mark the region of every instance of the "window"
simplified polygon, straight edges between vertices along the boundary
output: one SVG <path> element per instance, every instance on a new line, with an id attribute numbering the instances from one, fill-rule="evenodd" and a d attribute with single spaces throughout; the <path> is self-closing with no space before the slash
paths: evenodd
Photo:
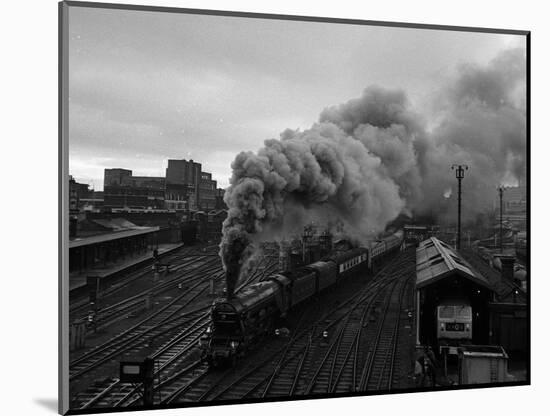
<path id="1" fill-rule="evenodd" d="M 467 319 L 471 318 L 471 307 L 466 305 L 461 305 L 463 306 L 456 306 L 456 314 L 457 318 Z"/>
<path id="2" fill-rule="evenodd" d="M 453 306 L 440 306 L 439 311 L 439 318 L 442 319 L 450 319 L 454 318 L 455 313 L 454 308 Z"/>

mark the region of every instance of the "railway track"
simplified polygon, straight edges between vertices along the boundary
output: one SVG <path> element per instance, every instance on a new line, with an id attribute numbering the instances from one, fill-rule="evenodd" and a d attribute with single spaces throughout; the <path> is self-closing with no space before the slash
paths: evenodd
<path id="1" fill-rule="evenodd" d="M 117 358 L 128 352 L 137 353 L 150 346 L 149 340 L 163 340 L 163 344 L 151 355 L 157 364 L 155 371 L 158 393 L 163 392 L 162 387 L 170 385 L 177 381 L 176 389 L 181 385 L 185 371 L 190 371 L 189 364 L 196 361 L 196 348 L 199 338 L 210 323 L 209 306 L 189 311 L 189 305 L 209 287 L 210 279 L 203 279 L 204 275 L 212 275 L 212 271 L 199 270 L 201 275 L 185 294 L 180 295 L 151 316 L 148 317 L 108 342 L 95 348 L 71 363 L 70 372 L 71 383 L 76 382 L 87 374 L 93 376 L 94 371 L 109 364 L 118 364 Z M 101 380 L 97 380 L 86 389 L 73 397 L 73 408 L 85 409 L 104 406 L 113 407 L 130 406 L 140 401 L 139 387 L 122 383 L 115 377 L 109 377 Z M 274 270 L 276 263 L 271 258 L 261 262 L 241 287 L 264 278 Z M 218 265 L 214 278 L 218 281 L 223 280 L 224 273 Z M 113 367 L 111 373 L 119 369 Z"/>
<path id="2" fill-rule="evenodd" d="M 161 346 L 151 357 L 155 362 L 154 376 L 160 381 L 162 381 L 162 374 L 168 373 L 176 368 L 183 363 L 196 342 L 206 328 L 210 321 L 208 310 L 200 310 L 183 324 L 179 324 L 177 333 L 163 343 Z M 85 409 L 93 406 L 100 407 L 118 407 L 128 403 L 133 403 L 139 400 L 141 387 L 128 383 L 123 383 L 117 378 L 111 378 L 105 383 L 99 385 L 97 389 L 92 389 L 87 391 L 83 394 L 79 395 L 79 409 Z"/>
<path id="3" fill-rule="evenodd" d="M 396 297 L 403 299 L 408 280 L 400 271 L 407 265 L 414 264 L 415 258 L 414 250 L 410 250 L 397 261 L 380 271 L 364 290 L 351 296 L 337 308 L 327 313 L 305 313 L 303 328 L 296 328 L 293 337 L 286 341 L 270 340 L 260 352 L 241 365 L 226 372 L 208 372 L 204 365 L 197 363 L 181 375 L 181 380 L 174 379 L 171 387 L 164 383 L 161 403 L 193 402 L 270 397 L 284 397 L 316 393 L 360 391 L 362 382 L 367 389 L 370 385 L 369 380 L 376 380 L 374 358 L 380 355 L 386 356 L 393 365 L 382 366 L 383 373 L 391 372 L 395 361 L 395 350 L 391 355 L 384 350 L 385 334 L 374 345 L 370 339 L 370 327 L 378 329 L 387 327 L 384 323 L 393 322 L 393 329 L 397 327 L 393 309 L 401 311 L 402 301 L 395 305 Z M 367 340 L 372 344 L 368 353 L 363 350 Z M 330 339 L 324 338 L 322 333 L 331 333 Z M 309 308 L 314 312 L 317 308 Z"/>
<path id="4" fill-rule="evenodd" d="M 295 360 L 295 364 L 286 369 L 286 375 L 281 371 L 279 386 L 272 379 L 272 385 L 266 387 L 262 393 L 262 397 L 273 396 L 284 394 L 299 394 L 338 393 L 361 391 L 360 377 L 365 373 L 360 369 L 364 366 L 365 361 L 371 354 L 365 354 L 366 347 L 372 339 L 369 333 L 370 329 L 379 318 L 380 304 L 384 301 L 388 306 L 394 304 L 394 300 L 387 294 L 395 292 L 396 288 L 403 285 L 403 276 L 398 272 L 396 276 L 389 270 L 399 270 L 404 262 L 398 262 L 384 272 L 374 284 L 366 290 L 359 302 L 352 304 L 342 317 L 337 320 L 323 330 L 332 333 L 331 337 L 318 343 L 313 343 L 313 337 L 309 338 L 307 346 L 299 360 Z M 381 313 L 382 319 L 388 319 L 388 309 Z M 411 261 L 408 256 L 405 261 Z"/>
<path id="5" fill-rule="evenodd" d="M 96 325 L 95 330 L 107 327 L 121 320 L 147 309 L 147 305 L 151 303 L 154 299 L 169 291 L 173 290 L 184 285 L 188 286 L 203 278 L 202 274 L 214 273 L 219 270 L 220 266 L 214 261 L 210 261 L 203 263 L 196 263 L 197 259 L 194 263 L 195 267 L 191 267 L 187 264 L 174 267 L 172 272 L 173 276 L 167 281 L 159 283 L 150 288 L 130 297 L 117 302 L 100 309 L 96 317 Z M 181 272 L 182 268 L 185 271 Z"/>
<path id="6" fill-rule="evenodd" d="M 278 262 L 269 257 L 262 257 L 262 260 L 258 263 L 253 271 L 242 283 L 238 284 L 235 289 L 235 293 L 237 293 L 245 287 L 251 284 L 262 280 L 277 271 L 278 267 Z"/>
<path id="7" fill-rule="evenodd" d="M 118 279 L 108 287 L 101 290 L 98 294 L 103 304 L 103 309 L 112 308 L 115 304 L 123 302 L 128 302 L 151 290 L 154 290 L 154 286 L 158 286 L 148 278 L 152 276 L 150 263 L 145 268 L 128 273 L 127 277 Z M 188 252 L 189 248 L 186 252 L 177 254 L 177 253 L 172 254 L 163 261 L 173 265 L 170 270 L 175 279 L 179 276 L 173 273 L 183 269 L 188 270 L 201 265 L 200 262 L 206 260 L 206 256 L 198 257 L 190 257 Z M 70 308 L 70 316 L 72 320 L 86 317 L 90 307 L 88 298 L 82 298 L 71 303 Z M 132 289 L 132 287 L 146 287 L 151 285 L 152 282 L 153 287 L 149 287 L 128 297 L 128 289 Z M 124 289 L 125 293 L 121 293 Z"/>
<path id="8" fill-rule="evenodd" d="M 85 373 L 84 369 L 86 369 L 91 366 L 90 360 L 105 354 L 105 352 L 117 347 L 116 351 L 125 347 L 127 348 L 130 342 L 137 339 L 142 335 L 146 335 L 153 328 L 163 323 L 172 317 L 184 312 L 189 305 L 202 294 L 207 290 L 209 281 L 203 278 L 205 273 L 214 274 L 214 279 L 221 280 L 223 273 L 217 264 L 212 264 L 205 268 L 201 268 L 185 276 L 181 282 L 169 282 L 173 285 L 185 282 L 185 291 L 182 285 L 182 292 L 159 309 L 155 311 L 125 331 L 112 338 L 108 341 L 80 355 L 71 361 L 69 373 L 71 379 Z M 89 365 L 83 366 L 82 362 L 88 362 Z M 97 358 L 98 364 L 102 361 Z"/>
<path id="9" fill-rule="evenodd" d="M 186 312 L 186 308 L 208 288 L 208 283 L 199 277 L 186 291 L 177 296 L 167 304 L 130 328 L 103 344 L 96 347 L 77 358 L 71 361 L 69 370 L 71 382 L 78 377 L 87 373 L 114 357 L 118 354 L 129 349 L 137 343 L 144 343 L 147 339 L 155 337 L 156 332 L 161 331 L 161 325 L 170 319 Z M 221 279 L 224 272 L 218 271 L 216 278 Z"/>
<path id="10" fill-rule="evenodd" d="M 359 391 L 382 390 L 391 390 L 394 384 L 397 372 L 397 353 L 401 321 L 404 310 L 403 306 L 405 295 L 412 279 L 409 278 L 394 286 L 387 298 L 388 300 L 384 306 L 384 311 L 379 323 L 373 343 L 370 348 L 368 354 L 364 367 L 364 376 L 359 387 Z"/>
<path id="11" fill-rule="evenodd" d="M 97 324 L 95 330 L 106 327 L 141 311 L 145 309 L 148 301 L 185 283 L 186 284 L 192 283 L 197 277 L 188 278 L 187 274 L 192 271 L 195 276 L 200 272 L 206 274 L 214 272 L 220 266 L 212 266 L 212 260 L 217 261 L 218 257 L 214 259 L 208 258 L 204 255 L 197 255 L 197 257 L 186 263 L 179 264 L 170 268 L 172 276 L 169 281 L 160 283 L 146 290 L 121 301 L 107 306 L 101 309 L 96 317 Z M 236 288 L 237 292 L 246 286 L 259 280 L 267 274 L 274 272 L 278 264 L 271 259 L 263 258 L 260 263 L 248 277 L 247 279 Z M 207 263 L 200 263 L 201 260 L 207 260 Z M 183 273 L 177 273 L 182 269 L 186 271 Z M 80 318 L 85 319 L 87 314 Z"/>
<path id="12" fill-rule="evenodd" d="M 116 294 L 128 286 L 128 284 L 132 283 L 146 276 L 150 273 L 150 269 L 152 262 L 152 257 L 150 262 L 134 270 L 128 271 L 122 276 L 117 278 L 111 283 L 109 287 L 101 289 L 99 294 L 103 297 L 114 295 Z M 163 261 L 170 263 L 174 263 L 179 262 L 181 258 L 185 258 L 189 256 L 194 247 L 182 247 L 169 254 L 163 256 Z M 71 295 L 70 304 L 70 313 L 72 314 L 79 309 L 88 306 L 88 298 L 80 296 L 75 297 Z"/>

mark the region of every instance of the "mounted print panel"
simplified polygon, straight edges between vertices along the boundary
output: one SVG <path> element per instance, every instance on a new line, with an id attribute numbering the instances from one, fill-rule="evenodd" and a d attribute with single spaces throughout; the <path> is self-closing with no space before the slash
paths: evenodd
<path id="1" fill-rule="evenodd" d="M 61 194 L 60 311 L 60 413 L 73 414 L 163 408 L 518 385 L 530 384 L 529 153 L 529 32 L 291 16 L 77 2 L 60 2 L 60 190 Z"/>

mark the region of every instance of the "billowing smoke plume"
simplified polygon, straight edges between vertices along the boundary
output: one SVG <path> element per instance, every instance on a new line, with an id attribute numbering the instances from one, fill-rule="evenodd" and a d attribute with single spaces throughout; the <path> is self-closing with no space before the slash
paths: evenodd
<path id="1" fill-rule="evenodd" d="M 234 287 L 240 271 L 248 267 L 255 251 L 255 243 L 263 237 L 283 236 L 300 230 L 307 221 L 316 220 L 326 223 L 336 218 L 340 219 L 347 234 L 361 240 L 383 230 L 387 224 L 402 212 L 446 218 L 454 207 L 456 180 L 450 168 L 454 163 L 467 164 L 469 169 L 463 182 L 465 219 L 481 210 L 490 208 L 498 185 L 504 182 L 522 182 L 525 178 L 526 139 L 525 88 L 525 56 L 523 50 L 510 50 L 502 53 L 485 67 L 466 66 L 460 69 L 458 78 L 436 98 L 437 112 L 430 117 L 438 122 L 429 130 L 424 118 L 412 109 L 405 92 L 373 86 L 366 88 L 361 97 L 322 111 L 319 121 L 306 131 L 284 131 L 279 139 L 267 140 L 257 153 L 245 152 L 239 153 L 232 164 L 233 174 L 225 198 L 230 211 L 224 224 L 220 255 L 228 272 L 228 292 Z"/>
<path id="2" fill-rule="evenodd" d="M 227 269 L 237 267 L 231 263 L 238 259 L 240 268 L 247 266 L 256 238 L 266 232 L 291 232 L 311 219 L 325 220 L 341 218 L 353 234 L 366 235 L 381 231 L 387 222 L 397 216 L 404 206 L 404 201 L 400 198 L 398 186 L 385 173 L 380 159 L 371 154 L 366 147 L 333 124 L 320 122 L 305 132 L 285 131 L 279 140 L 267 140 L 257 153 L 245 152 L 238 154 L 232 165 L 233 173 L 230 186 L 225 195 L 225 200 L 229 208 L 228 217 L 224 223 L 221 255 Z M 234 289 L 238 274 L 227 273 L 229 294 Z"/>
<path id="3" fill-rule="evenodd" d="M 441 120 L 431 133 L 432 145 L 426 154 L 426 160 L 430 167 L 423 179 L 424 189 L 432 192 L 425 192 L 425 204 L 421 208 L 425 210 L 432 206 L 437 206 L 440 199 L 438 195 L 448 188 L 456 189 L 456 180 L 453 175 L 448 175 L 446 169 L 453 163 L 467 164 L 469 168 L 464 178 L 464 220 L 470 219 L 477 213 L 490 208 L 496 197 L 496 188 L 501 184 L 512 184 L 525 183 L 526 171 L 526 70 L 524 50 L 517 49 L 503 52 L 485 68 L 469 66 L 462 68 L 458 80 L 443 93 L 438 102 L 440 106 L 438 118 Z M 440 212 L 440 216 L 445 216 L 446 212 Z"/>
<path id="4" fill-rule="evenodd" d="M 361 142 L 367 150 L 381 159 L 384 174 L 396 182 L 399 187 L 400 196 L 405 200 L 409 209 L 422 200 L 421 180 L 424 155 L 427 147 L 426 134 L 420 116 L 410 110 L 405 93 L 399 90 L 388 90 L 374 86 L 366 88 L 361 97 L 338 106 L 325 109 L 321 114 L 320 121 L 333 123 L 353 138 Z"/>

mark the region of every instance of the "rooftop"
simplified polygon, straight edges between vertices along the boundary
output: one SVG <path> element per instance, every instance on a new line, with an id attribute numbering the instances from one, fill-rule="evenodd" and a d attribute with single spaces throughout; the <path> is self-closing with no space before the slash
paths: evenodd
<path id="1" fill-rule="evenodd" d="M 420 243 L 417 249 L 416 254 L 417 259 L 416 270 L 417 277 L 416 282 L 416 287 L 421 288 L 427 286 L 445 278 L 448 276 L 457 274 L 491 290 L 491 284 L 459 254 L 448 245 L 434 237 L 432 237 Z"/>
<path id="2" fill-rule="evenodd" d="M 101 243 L 109 241 L 141 235 L 155 232 L 159 230 L 159 227 L 155 226 L 156 227 L 137 227 L 133 229 L 127 229 L 104 234 L 87 237 L 79 238 L 69 241 L 69 249 L 71 249 L 83 246 Z"/>

